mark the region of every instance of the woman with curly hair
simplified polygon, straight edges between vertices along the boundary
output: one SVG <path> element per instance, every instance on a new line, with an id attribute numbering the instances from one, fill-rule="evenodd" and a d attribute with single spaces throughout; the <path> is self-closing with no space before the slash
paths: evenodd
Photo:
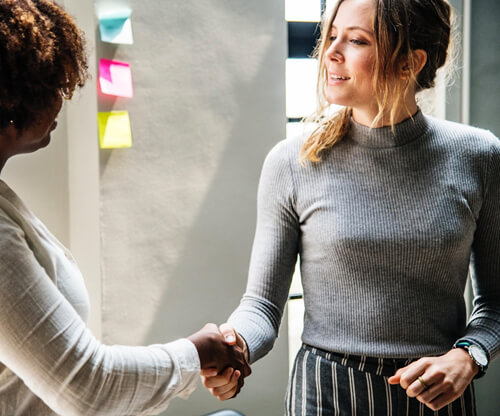
<path id="1" fill-rule="evenodd" d="M 163 410 L 173 396 L 186 397 L 195 388 L 200 368 L 216 366 L 220 370 L 229 366 L 236 369 L 233 377 L 249 372 L 241 351 L 225 344 L 215 325 L 209 325 L 186 339 L 182 339 L 166 344 L 143 347 L 111 346 L 102 345 L 92 335 L 85 324 L 88 314 L 88 298 L 83 279 L 72 256 L 41 223 L 7 184 L 0 179 L 0 415 L 133 415 L 156 414 Z M 48 145 L 64 98 L 70 99 L 77 87 L 82 87 L 87 77 L 87 65 L 82 34 L 70 16 L 50 0 L 0 0 L 0 171 L 10 157 L 23 153 L 33 152 Z"/>
<path id="2" fill-rule="evenodd" d="M 247 343 L 250 362 L 254 362 L 270 351 L 276 338 L 298 255 L 305 303 L 303 342 L 290 377 L 286 406 L 286 415 L 399 415 L 475 416 L 473 378 L 484 375 L 489 361 L 500 355 L 500 141 L 490 132 L 424 115 L 418 106 L 415 93 L 433 86 L 437 71 L 447 60 L 451 29 L 451 7 L 446 0 L 338 0 L 333 12 L 324 18 L 317 56 L 319 63 L 317 129 L 308 137 L 298 137 L 280 142 L 267 156 L 259 183 L 257 224 L 246 293 L 222 331 L 242 345 Z M 204 384 L 220 399 L 230 398 L 231 384 L 222 376 L 206 377 Z M 472 315 L 467 319 L 464 293 L 470 269 L 475 297 Z M 332 116 L 329 104 L 343 105 L 343 109 Z"/>

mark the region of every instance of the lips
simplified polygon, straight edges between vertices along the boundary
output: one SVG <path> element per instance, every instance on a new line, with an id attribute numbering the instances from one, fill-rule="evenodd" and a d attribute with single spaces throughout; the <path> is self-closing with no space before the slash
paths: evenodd
<path id="1" fill-rule="evenodd" d="M 54 120 L 54 121 L 51 127 L 50 131 L 56 130 L 54 129 L 56 128 L 58 123 L 57 124 L 57 120 Z"/>
<path id="2" fill-rule="evenodd" d="M 328 80 L 339 81 L 346 81 L 350 79 L 350 77 L 345 76 L 338 74 L 329 74 L 328 78 L 330 79 Z"/>

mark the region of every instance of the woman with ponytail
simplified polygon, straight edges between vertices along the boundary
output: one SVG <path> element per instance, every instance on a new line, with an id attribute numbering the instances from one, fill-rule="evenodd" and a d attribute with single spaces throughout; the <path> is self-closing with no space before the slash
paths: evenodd
<path id="1" fill-rule="evenodd" d="M 259 186 L 257 227 L 251 260 L 247 292 L 221 331 L 234 335 L 253 363 L 270 351 L 276 339 L 297 257 L 300 262 L 305 308 L 303 342 L 291 373 L 286 402 L 286 415 L 424 415 L 475 416 L 473 379 L 483 375 L 500 350 L 500 142 L 491 132 L 425 116 L 417 105 L 416 93 L 434 86 L 436 72 L 447 61 L 451 32 L 451 8 L 445 0 L 339 0 L 330 16 L 325 17 L 317 53 L 319 63 L 317 128 L 309 137 L 283 140 L 266 157 Z M 222 376 L 204 377 L 204 383 L 214 395 L 225 400 L 231 383 Z M 474 309 L 467 319 L 464 293 L 469 270 L 474 288 Z M 330 104 L 345 106 L 336 114 L 328 117 Z"/>

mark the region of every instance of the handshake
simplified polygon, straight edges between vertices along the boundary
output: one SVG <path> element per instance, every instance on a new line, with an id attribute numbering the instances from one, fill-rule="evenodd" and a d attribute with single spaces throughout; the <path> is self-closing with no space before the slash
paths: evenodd
<path id="1" fill-rule="evenodd" d="M 235 397 L 239 392 L 244 383 L 244 378 L 251 374 L 251 370 L 248 361 L 248 352 L 246 344 L 242 337 L 237 334 L 230 325 L 224 324 L 219 328 L 214 324 L 206 324 L 202 329 L 187 338 L 195 345 L 199 355 L 201 370 L 201 374 L 204 386 L 216 397 L 220 400 L 226 400 Z"/>

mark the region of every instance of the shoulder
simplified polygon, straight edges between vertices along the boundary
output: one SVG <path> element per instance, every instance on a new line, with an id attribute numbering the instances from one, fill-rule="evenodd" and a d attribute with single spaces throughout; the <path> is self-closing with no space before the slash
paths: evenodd
<path id="1" fill-rule="evenodd" d="M 441 120 L 430 116 L 426 116 L 430 133 L 443 143 L 458 149 L 462 148 L 463 150 L 484 156 L 500 150 L 500 141 L 491 131 L 476 127 L 446 120 Z"/>
<path id="2" fill-rule="evenodd" d="M 299 152 L 305 138 L 301 136 L 297 136 L 292 138 L 288 138 L 280 141 L 274 145 L 267 155 L 264 164 L 265 168 L 272 166 L 276 167 L 280 166 L 284 167 L 288 167 L 288 169 L 292 169 L 294 165 L 299 165 Z"/>

